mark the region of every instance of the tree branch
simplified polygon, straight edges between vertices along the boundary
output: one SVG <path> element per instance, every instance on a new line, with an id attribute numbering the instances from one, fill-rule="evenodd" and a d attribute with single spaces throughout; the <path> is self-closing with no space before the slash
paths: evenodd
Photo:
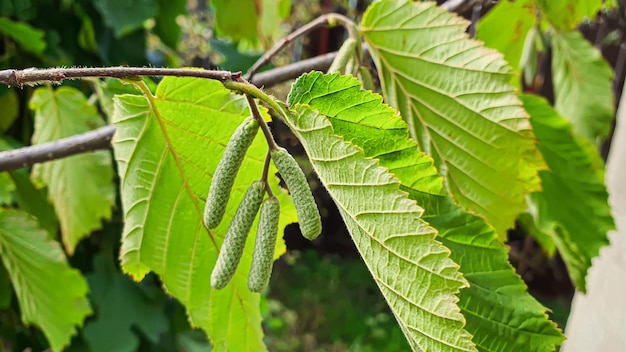
<path id="1" fill-rule="evenodd" d="M 5 171 L 32 166 L 33 164 L 57 159 L 81 153 L 110 148 L 110 142 L 115 130 L 115 126 L 108 125 L 98 129 L 81 134 L 55 141 L 3 152 L 0 153 L 0 171 Z"/>
<path id="2" fill-rule="evenodd" d="M 212 71 L 173 69 L 139 68 L 95 68 L 91 69 L 79 68 L 65 68 L 67 69 L 17 70 L 6 70 L 0 71 L 0 84 L 15 86 L 29 85 L 44 82 L 59 82 L 65 78 L 98 77 L 131 78 L 143 75 L 156 76 L 164 75 L 169 76 L 175 72 L 187 76 L 217 79 L 223 81 L 240 78 L 240 74 L 221 71 Z M 55 141 L 8 151 L 0 152 L 0 171 L 6 171 L 21 168 L 30 167 L 34 164 L 58 159 L 82 153 L 105 149 L 109 149 L 111 140 L 115 131 L 115 126 L 109 125 L 92 131 Z M 336 55 L 336 52 L 305 60 L 258 74 L 251 83 L 257 86 L 264 86 L 269 87 L 299 76 L 304 73 L 314 70 L 324 71 L 330 66 Z M 87 76 L 80 76 L 77 72 L 86 72 Z"/>

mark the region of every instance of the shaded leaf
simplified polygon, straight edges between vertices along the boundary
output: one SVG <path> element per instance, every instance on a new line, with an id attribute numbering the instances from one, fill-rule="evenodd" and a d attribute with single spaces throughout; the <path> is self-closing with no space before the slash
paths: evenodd
<path id="1" fill-rule="evenodd" d="M 456 305 L 458 299 L 455 295 L 466 283 L 458 270 L 458 266 L 449 259 L 449 251 L 435 240 L 436 231 L 421 219 L 423 210 L 399 190 L 399 181 L 375 160 L 366 158 L 361 149 L 335 135 L 331 124 L 326 118 L 306 105 L 297 104 L 288 123 L 302 143 L 317 174 L 335 202 L 354 241 L 369 270 L 399 323 L 412 349 L 416 351 L 475 351 L 470 335 L 462 329 L 465 322 Z M 402 272 L 402 280 L 397 279 Z"/>
<path id="2" fill-rule="evenodd" d="M 544 191 L 530 195 L 536 209 L 537 225 L 540 230 L 551 233 L 556 246 L 566 263 L 570 276 L 578 289 L 584 292 L 586 289 L 585 278 L 592 259 L 598 255 L 600 248 L 608 244 L 607 232 L 615 228 L 608 203 L 608 194 L 603 181 L 599 176 L 586 152 L 574 138 L 570 124 L 563 118 L 542 98 L 525 94 L 522 98 L 526 110 L 530 113 L 533 127 L 539 140 L 539 147 L 551 171 L 540 171 Z"/>
<path id="3" fill-rule="evenodd" d="M 9 205 L 13 203 L 13 193 L 15 190 L 15 184 L 7 172 L 0 172 L 0 205 Z"/>
<path id="4" fill-rule="evenodd" d="M 288 103 L 307 103 L 327 115 L 336 132 L 349 141 L 362 147 L 367 157 L 373 157 L 403 182 L 401 188 L 426 209 L 423 219 L 439 230 L 439 239 L 452 250 L 451 258 L 461 265 L 461 270 L 470 284 L 469 288 L 461 289 L 459 305 L 467 321 L 465 329 L 473 335 L 473 341 L 479 351 L 551 351 L 563 341 L 563 336 L 553 323 L 548 320 L 543 307 L 527 292 L 524 283 L 515 273 L 508 261 L 508 250 L 497 239 L 495 231 L 480 218 L 466 213 L 442 193 L 443 185 L 436 173 L 431 159 L 419 152 L 415 143 L 409 139 L 407 126 L 392 109 L 382 103 L 381 97 L 370 92 L 360 90 L 360 84 L 354 77 L 313 73 L 303 75 L 293 84 Z"/>
<path id="5" fill-rule="evenodd" d="M 180 15 L 184 15 L 186 12 L 186 0 L 158 0 L 159 7 L 159 11 L 155 19 L 154 33 L 159 36 L 159 37 L 163 43 L 173 49 L 176 49 L 181 33 L 181 26 L 176 22 L 176 18 Z"/>
<path id="6" fill-rule="evenodd" d="M 14 90 L 9 90 L 0 96 L 0 106 L 2 107 L 2 111 L 0 115 L 0 132 L 6 132 L 11 126 L 15 120 L 18 116 L 19 110 L 19 103 L 18 99 L 17 94 Z"/>
<path id="7" fill-rule="evenodd" d="M 117 38 L 122 37 L 134 31 L 142 26 L 143 22 L 153 17 L 157 14 L 158 8 L 156 1 L 150 0 L 93 0 L 94 5 L 98 10 L 102 16 L 106 24 L 113 29 Z"/>
<path id="8" fill-rule="evenodd" d="M 115 267 L 111 259 L 103 255 L 99 255 L 94 258 L 94 272 L 87 277 L 91 290 L 91 296 L 96 311 L 95 318 L 85 325 L 84 337 L 94 352 L 106 352 L 110 351 L 125 352 L 136 351 L 139 346 L 139 336 L 131 330 L 136 328 L 152 343 L 158 342 L 159 335 L 167 330 L 168 324 L 165 314 L 165 298 L 161 292 L 148 290 L 149 288 L 135 283 L 128 277 L 120 273 Z M 111 333 L 115 331 L 115 338 L 111 338 Z"/>
<path id="9" fill-rule="evenodd" d="M 46 41 L 44 40 L 45 32 L 35 28 L 26 23 L 20 22 L 15 22 L 7 18 L 0 17 L 0 32 L 10 37 L 26 51 L 35 54 L 42 54 L 46 47 Z"/>
<path id="10" fill-rule="evenodd" d="M 112 181 L 113 173 L 109 151 L 96 151 L 35 165 L 33 169 L 33 178 L 48 186 L 48 197 L 53 204 L 61 226 L 63 242 L 67 252 L 72 254 L 78 241 L 95 230 L 101 228 L 101 220 L 110 218 L 115 199 L 115 188 Z M 84 95 L 74 88 L 62 87 L 56 90 L 47 87 L 36 89 L 30 101 L 30 107 L 35 113 L 35 130 L 32 140 L 35 145 L 79 134 L 104 125 L 94 106 L 88 103 Z"/>
<path id="11" fill-rule="evenodd" d="M 362 32 L 376 61 L 386 101 L 398 109 L 410 128 L 411 137 L 419 141 L 422 150 L 432 156 L 454 199 L 463 207 L 486 218 L 496 229 L 500 236 L 505 237 L 507 228 L 512 227 L 515 217 L 526 209 L 525 194 L 540 189 L 538 170 L 545 167 L 536 146 L 528 117 L 509 83 L 512 73 L 499 53 L 485 48 L 477 41 L 470 40 L 465 32 L 468 22 L 439 8 L 433 2 L 383 1 L 371 5 L 362 20 Z"/>
<path id="12" fill-rule="evenodd" d="M 536 0 L 536 3 L 540 6 L 543 15 L 545 15 L 551 24 L 558 29 L 564 29 L 568 30 L 575 29 L 577 25 L 581 23 L 584 18 L 594 19 L 597 13 L 602 7 L 603 0 Z"/>
<path id="13" fill-rule="evenodd" d="M 577 31 L 569 32 L 555 32 L 552 38 L 553 54 L 552 64 L 555 92 L 555 109 L 572 123 L 573 128 L 576 133 L 586 138 L 594 144 L 608 135 L 614 114 L 614 100 L 612 87 L 613 72 L 598 50 L 593 46 Z"/>
<path id="14" fill-rule="evenodd" d="M 121 254 L 122 269 L 139 281 L 149 270 L 159 274 L 168 292 L 181 301 L 186 307 L 192 324 L 206 330 L 215 349 L 219 351 L 263 351 L 259 294 L 252 294 L 247 287 L 248 276 L 256 232 L 255 225 L 251 231 L 241 263 L 231 283 L 223 290 L 212 290 L 209 278 L 216 261 L 218 252 L 229 224 L 244 193 L 252 181 L 260 178 L 267 149 L 263 136 L 259 133 L 248 152 L 237 177 L 222 223 L 210 233 L 203 225 L 203 211 L 212 175 L 231 135 L 249 113 L 244 98 L 232 94 L 217 81 L 187 78 L 165 78 L 158 86 L 155 97 L 134 96 L 130 95 L 116 97 L 113 119 L 117 129 L 113 142 L 121 183 L 122 204 L 125 216 Z M 280 232 L 288 224 L 296 221 L 295 211 L 287 194 L 277 189 L 278 178 L 271 178 L 271 183 L 281 202 Z M 277 241 L 277 253 L 284 253 L 285 249 L 283 241 Z M 270 175 L 277 171 L 272 167 Z"/>
<path id="15" fill-rule="evenodd" d="M 528 213 L 523 213 L 518 217 L 518 221 L 520 225 L 529 235 L 533 237 L 542 248 L 547 255 L 551 257 L 556 253 L 556 249 L 554 241 L 552 237 L 551 233 L 545 232 L 538 228 L 532 214 Z"/>
<path id="16" fill-rule="evenodd" d="M 57 242 L 48 238 L 47 233 L 39 227 L 35 219 L 25 212 L 13 210 L 1 210 L 0 215 L 0 257 L 11 278 L 22 313 L 22 320 L 27 324 L 34 324 L 41 328 L 48 340 L 53 351 L 60 351 L 69 344 L 71 338 L 76 332 L 76 327 L 82 326 L 84 318 L 92 312 L 86 297 L 88 290 L 87 284 L 79 272 L 68 265 L 64 254 Z"/>

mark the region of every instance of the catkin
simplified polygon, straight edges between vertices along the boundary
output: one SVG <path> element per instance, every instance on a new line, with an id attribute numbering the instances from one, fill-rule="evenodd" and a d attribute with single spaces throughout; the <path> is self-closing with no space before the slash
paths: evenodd
<path id="1" fill-rule="evenodd" d="M 305 176 L 301 169 L 293 157 L 283 148 L 280 147 L 271 151 L 271 157 L 287 186 L 291 195 L 298 216 L 300 229 L 304 237 L 310 240 L 317 238 L 321 232 L 322 228 L 320 215 L 314 198 L 312 194 Z"/>
<path id="2" fill-rule="evenodd" d="M 236 270 L 242 256 L 248 234 L 261 204 L 265 192 L 264 183 L 261 181 L 254 181 L 248 189 L 234 216 L 228 229 L 214 268 L 211 277 L 211 286 L 216 289 L 222 289 L 230 282 Z"/>
<path id="3" fill-rule="evenodd" d="M 215 171 L 211 185 L 208 194 L 204 211 L 204 224 L 209 229 L 217 227 L 221 221 L 223 217 L 237 173 L 242 163 L 246 153 L 257 133 L 259 125 L 257 121 L 253 118 L 248 118 L 240 125 L 231 137 L 226 147 L 224 154 Z"/>
<path id="4" fill-rule="evenodd" d="M 263 202 L 261 209 L 259 222 L 252 263 L 249 275 L 248 286 L 251 292 L 262 292 L 267 285 L 272 272 L 273 260 L 277 236 L 280 211 L 280 207 L 278 199 L 274 197 L 270 197 Z"/>

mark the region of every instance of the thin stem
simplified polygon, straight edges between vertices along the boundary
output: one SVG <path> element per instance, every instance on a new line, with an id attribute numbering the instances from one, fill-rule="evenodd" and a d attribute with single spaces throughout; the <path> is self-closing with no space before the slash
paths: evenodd
<path id="1" fill-rule="evenodd" d="M 53 68 L 39 69 L 33 68 L 21 70 L 7 69 L 9 70 L 0 70 L 0 83 L 9 86 L 15 86 L 21 88 L 25 85 L 31 86 L 46 83 L 59 83 L 66 79 L 74 79 L 94 77 L 108 77 L 122 79 L 137 79 L 142 76 L 166 76 L 189 77 L 206 78 L 221 81 L 234 80 L 241 77 L 241 73 L 237 72 L 210 70 L 196 70 L 164 68 L 111 67 L 93 68 L 82 68 L 74 67 L 72 68 Z"/>
<path id="2" fill-rule="evenodd" d="M 300 36 L 304 35 L 321 26 L 327 24 L 333 24 L 336 22 L 345 27 L 348 31 L 350 37 L 357 39 L 355 23 L 345 16 L 335 13 L 330 13 L 321 16 L 292 32 L 277 43 L 252 65 L 245 77 L 250 82 L 259 69 L 266 64 L 279 52 Z"/>
<path id="3" fill-rule="evenodd" d="M 265 183 L 265 187 L 270 198 L 274 197 L 273 191 L 272 191 L 268 180 L 269 170 L 271 158 L 271 149 L 268 149 L 265 160 L 264 164 L 264 168 L 262 174 L 262 178 L 261 180 Z"/>
<path id="4" fill-rule="evenodd" d="M 252 116 L 256 119 L 265 137 L 267 143 L 270 150 L 277 148 L 276 144 L 272 134 L 266 122 L 261 114 L 259 110 L 256 102 L 252 96 L 248 94 L 245 94 Z M 248 84 L 250 83 L 244 82 Z"/>
<path id="5" fill-rule="evenodd" d="M 224 87 L 231 90 L 238 91 L 245 94 L 250 95 L 264 102 L 276 112 L 279 116 L 289 127 L 293 129 L 291 122 L 288 118 L 289 114 L 285 108 L 286 107 L 280 105 L 275 99 L 258 88 L 250 83 L 246 83 L 234 81 L 225 81 L 223 83 Z"/>

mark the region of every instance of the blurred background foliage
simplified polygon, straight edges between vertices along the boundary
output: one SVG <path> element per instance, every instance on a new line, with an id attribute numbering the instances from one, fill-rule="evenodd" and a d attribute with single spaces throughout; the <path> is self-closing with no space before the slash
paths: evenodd
<path id="1" fill-rule="evenodd" d="M 190 66 L 245 71 L 279 38 L 323 13 L 337 12 L 358 20 L 370 1 L 359 0 L 259 0 L 255 1 L 201 0 L 0 0 L 0 69 L 61 66 Z M 289 252 L 276 263 L 270 288 L 262 300 L 267 344 L 270 351 L 406 351 L 408 347 L 401 331 L 355 248 L 334 205 L 322 187 L 313 185 L 324 219 L 324 234 L 313 243 L 303 240 L 296 226 L 290 226 L 284 235 Z M 208 351 L 210 346 L 204 333 L 189 326 L 184 309 L 178 302 L 163 292 L 158 277 L 150 275 L 139 284 L 120 273 L 117 261 L 122 223 L 119 199 L 112 218 L 102 229 L 80 243 L 69 262 L 88 278 L 94 312 L 67 351 Z M 563 327 L 566 321 L 573 289 L 560 258 L 547 256 L 523 230 L 510 231 L 511 260 L 527 283 L 532 294 L 553 310 L 553 319 Z M 21 324 L 19 307 L 5 270 L 0 265 L 0 351 L 45 350 L 48 346 L 43 334 L 36 328 Z M 17 90 L 0 87 L 1 128 L 15 146 L 29 145 L 33 131 L 33 119 L 27 105 L 32 89 Z M 337 50 L 344 39 L 343 28 L 320 28 L 297 42 L 271 61 L 276 66 Z M 588 38 L 598 38 L 608 61 L 618 67 L 622 33 L 626 27 L 623 8 L 617 13 L 603 15 L 603 27 L 591 21 L 580 28 Z M 273 127 L 280 143 L 296 154 L 303 152 L 285 127 L 276 122 Z M 89 84 L 83 80 L 66 83 L 92 94 Z M 279 97 L 285 94 L 291 82 L 271 88 Z M 478 10 L 479 18 L 487 13 L 491 5 L 487 4 Z M 461 14 L 468 18 L 476 17 L 476 11 L 471 9 Z M 622 70 L 616 72 L 616 81 L 624 81 Z"/>

